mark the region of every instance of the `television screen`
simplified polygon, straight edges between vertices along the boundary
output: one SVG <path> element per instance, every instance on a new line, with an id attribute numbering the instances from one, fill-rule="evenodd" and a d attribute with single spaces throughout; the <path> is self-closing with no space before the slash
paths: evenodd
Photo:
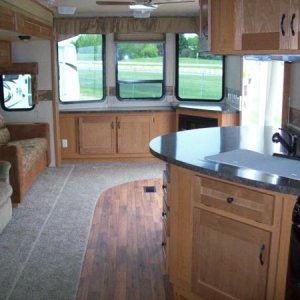
<path id="1" fill-rule="evenodd" d="M 33 107 L 32 96 L 32 74 L 1 74 L 2 88 L 2 99 L 1 103 L 3 108 L 9 110 L 31 109 Z"/>

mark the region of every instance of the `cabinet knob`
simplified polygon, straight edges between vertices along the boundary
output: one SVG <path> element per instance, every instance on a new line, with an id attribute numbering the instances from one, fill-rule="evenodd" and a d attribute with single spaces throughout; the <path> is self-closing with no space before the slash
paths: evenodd
<path id="1" fill-rule="evenodd" d="M 234 200 L 234 198 L 232 197 L 227 197 L 226 201 L 227 199 L 227 203 L 231 204 Z"/>
<path id="2" fill-rule="evenodd" d="M 285 36 L 284 23 L 284 22 L 286 15 L 284 14 L 282 14 L 281 22 L 280 27 L 281 25 L 281 32 L 282 36 Z"/>
<path id="3" fill-rule="evenodd" d="M 167 215 L 167 213 L 163 211 L 162 213 L 162 217 L 168 216 Z"/>
<path id="4" fill-rule="evenodd" d="M 167 185 L 162 185 L 162 189 L 167 189 Z"/>

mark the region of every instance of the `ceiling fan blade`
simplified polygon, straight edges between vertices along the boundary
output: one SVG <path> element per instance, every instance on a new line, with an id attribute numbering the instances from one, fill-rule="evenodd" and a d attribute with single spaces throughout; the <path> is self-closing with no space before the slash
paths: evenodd
<path id="1" fill-rule="evenodd" d="M 135 3 L 136 2 L 128 1 L 96 1 L 96 4 L 99 5 L 111 5 L 111 6 L 115 5 L 119 6 L 120 5 L 126 5 L 126 6 L 130 5 L 134 5 Z"/>

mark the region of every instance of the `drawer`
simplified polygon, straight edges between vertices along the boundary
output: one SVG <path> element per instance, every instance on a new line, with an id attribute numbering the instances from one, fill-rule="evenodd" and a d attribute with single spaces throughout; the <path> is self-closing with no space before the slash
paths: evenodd
<path id="1" fill-rule="evenodd" d="M 255 221 L 261 223 L 273 225 L 274 206 L 275 196 L 266 192 L 266 193 L 249 188 L 213 179 L 197 176 L 195 176 L 194 185 L 194 201 L 208 206 L 226 211 Z"/>

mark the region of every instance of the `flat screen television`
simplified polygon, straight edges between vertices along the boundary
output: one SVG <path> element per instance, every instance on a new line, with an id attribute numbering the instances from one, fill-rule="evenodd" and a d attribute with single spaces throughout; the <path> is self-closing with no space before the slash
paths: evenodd
<path id="1" fill-rule="evenodd" d="M 33 108 L 33 76 L 35 75 L 29 74 L 23 74 L 11 73 L 9 74 L 1 74 L 0 79 L 0 89 L 1 105 L 3 109 L 8 110 L 27 110 Z"/>

